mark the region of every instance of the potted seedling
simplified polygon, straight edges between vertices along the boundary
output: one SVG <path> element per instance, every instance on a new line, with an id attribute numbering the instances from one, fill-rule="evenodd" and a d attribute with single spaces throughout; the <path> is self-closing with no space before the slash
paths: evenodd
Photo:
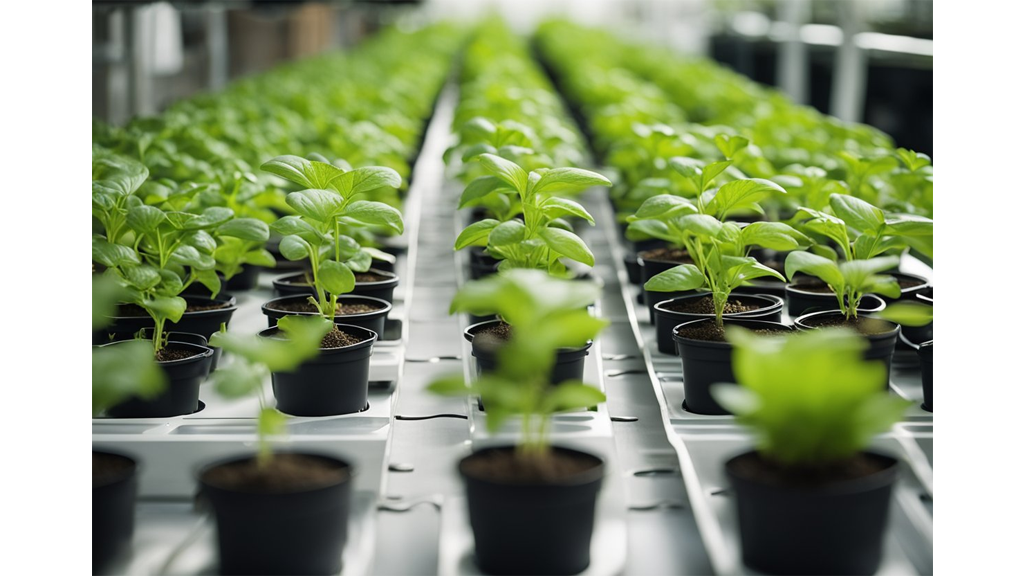
<path id="1" fill-rule="evenodd" d="M 133 536 L 138 464 L 133 458 L 120 454 L 94 449 L 92 453 L 93 486 L 92 503 L 92 564 L 94 573 L 102 573 L 128 546 Z M 92 413 L 94 418 L 102 415 L 108 409 L 131 397 L 152 398 L 160 394 L 166 385 L 166 377 L 154 361 L 150 342 L 130 341 L 115 346 L 95 347 L 92 354 Z M 93 329 L 101 328 L 109 321 L 110 315 L 123 295 L 122 289 L 111 277 L 100 276 L 93 279 Z"/>
<path id="2" fill-rule="evenodd" d="M 900 291 L 899 283 L 892 277 L 881 273 L 898 266 L 899 258 L 895 256 L 879 256 L 869 259 L 850 260 L 838 263 L 828 258 L 807 252 L 793 252 L 786 259 L 786 273 L 791 279 L 799 272 L 818 278 L 830 288 L 837 309 L 809 313 L 795 318 L 795 324 L 798 328 L 807 330 L 827 327 L 846 326 L 854 329 L 871 343 L 865 354 L 866 359 L 883 360 L 886 367 L 886 388 L 894 349 L 900 332 L 899 324 L 867 315 L 873 312 L 859 307 L 862 301 L 868 293 L 881 294 L 898 298 Z"/>
<path id="3" fill-rule="evenodd" d="M 521 434 L 516 444 L 495 446 L 477 450 L 461 460 L 457 468 L 466 485 L 470 522 L 474 534 L 476 563 L 483 572 L 517 574 L 576 574 L 588 567 L 596 503 L 604 472 L 603 459 L 577 450 L 551 446 L 549 435 L 552 413 L 594 406 L 606 400 L 604 393 L 575 379 L 556 384 L 550 378 L 559 349 L 577 347 L 594 338 L 605 323 L 574 307 L 596 296 L 596 289 L 585 284 L 552 278 L 539 271 L 515 270 L 467 285 L 457 297 L 467 309 L 498 308 L 514 314 L 515 330 L 498 351 L 495 370 L 482 373 L 469 384 L 459 375 L 432 382 L 430 390 L 441 395 L 477 395 L 485 403 L 487 430 L 496 433 L 512 414 L 521 418 Z M 544 315 L 536 314 L 536 307 L 553 300 L 559 302 L 561 312 L 549 307 Z"/>
<path id="4" fill-rule="evenodd" d="M 562 261 L 563 257 L 592 267 L 594 263 L 594 255 L 583 241 L 562 218 L 566 216 L 575 216 L 594 224 L 594 219 L 579 203 L 555 194 L 567 194 L 579 192 L 593 186 L 610 186 L 610 181 L 600 174 L 579 168 L 536 169 L 528 173 L 515 163 L 493 154 L 483 153 L 478 156 L 480 164 L 490 175 L 481 177 L 492 183 L 482 189 L 493 187 L 486 193 L 497 191 L 517 198 L 521 205 L 523 220 L 511 219 L 503 222 L 490 218 L 471 224 L 460 233 L 455 244 L 456 251 L 471 246 L 486 246 L 489 255 L 500 260 L 498 270 L 517 268 L 542 269 L 555 276 L 568 277 L 570 273 Z M 474 189 L 475 179 L 466 189 Z"/>
<path id="5" fill-rule="evenodd" d="M 931 304 L 908 302 L 895 302 L 877 314 L 887 320 L 898 323 L 901 327 L 900 340 L 909 348 L 917 352 L 921 365 L 922 390 L 923 400 L 922 409 L 933 412 L 933 342 L 932 338 L 933 308 Z M 908 333 L 913 335 L 912 339 L 904 336 Z"/>
<path id="6" fill-rule="evenodd" d="M 735 495 L 743 560 L 752 569 L 773 574 L 872 574 L 880 564 L 892 488 L 898 473 L 897 459 L 867 449 L 874 435 L 885 432 L 903 416 L 909 402 L 881 391 L 886 372 L 880 362 L 863 360 L 864 341 L 849 329 L 831 329 L 782 337 L 757 337 L 740 329 L 729 329 L 727 336 L 735 345 L 734 364 L 739 386 L 716 386 L 711 390 L 721 404 L 736 414 L 737 422 L 752 429 L 756 447 L 725 462 L 725 472 Z"/>
<path id="7" fill-rule="evenodd" d="M 374 251 L 363 247 L 343 230 L 371 226 L 383 227 L 400 234 L 404 228 L 401 214 L 394 208 L 381 202 L 357 199 L 370 191 L 385 187 L 398 187 L 402 181 L 394 170 L 383 167 L 367 167 L 348 170 L 325 162 L 292 156 L 280 156 L 264 164 L 263 169 L 308 188 L 288 194 L 286 201 L 298 214 L 281 217 L 270 228 L 283 236 L 279 249 L 287 260 L 309 260 L 313 295 L 300 294 L 273 299 L 262 306 L 271 328 L 281 316 L 289 314 L 318 314 L 330 319 L 341 317 L 346 323 L 371 330 L 379 335 L 383 333 L 385 320 L 391 306 L 390 302 L 367 296 L 348 296 L 355 286 L 357 274 L 369 271 Z"/>
<path id="8" fill-rule="evenodd" d="M 319 316 L 290 316 L 281 319 L 272 336 L 243 336 L 228 332 L 214 335 L 214 343 L 232 354 L 232 362 L 214 374 L 211 379 L 219 393 L 230 398 L 257 396 L 260 409 L 256 418 L 257 454 L 236 457 L 207 466 L 197 474 L 202 494 L 211 504 L 216 521 L 220 574 L 337 574 L 341 569 L 342 551 L 346 542 L 350 495 L 353 470 L 347 462 L 320 454 L 274 451 L 269 438 L 286 432 L 286 416 L 267 404 L 263 388 L 269 374 L 291 371 L 322 354 L 321 343 L 334 327 L 331 322 Z"/>
<path id="9" fill-rule="evenodd" d="M 216 271 L 222 276 L 226 288 L 233 290 L 249 290 L 255 288 L 258 283 L 260 267 L 272 268 L 276 266 L 276 259 L 265 247 L 269 237 L 269 226 L 263 221 L 253 218 L 236 218 L 215 229 L 213 235 L 217 242 L 217 246 L 213 253 Z"/>
<path id="10" fill-rule="evenodd" d="M 932 248 L 933 222 L 928 218 L 906 214 L 889 214 L 861 199 L 843 194 L 833 194 L 828 198 L 833 214 L 801 207 L 793 219 L 800 230 L 824 241 L 816 249 L 820 254 L 835 260 L 840 255 L 844 261 L 863 260 L 901 252 L 909 247 L 931 258 Z M 786 286 L 786 297 L 790 316 L 795 317 L 814 311 L 833 309 L 835 299 L 826 282 L 804 281 Z M 903 298 L 911 298 L 917 293 L 927 288 L 929 284 L 926 278 L 892 271 L 891 275 L 899 285 L 898 293 L 878 294 L 887 301 Z M 878 310 L 885 306 L 873 298 L 870 306 L 860 306 L 865 309 Z M 836 247 L 838 254 L 826 242 Z"/>

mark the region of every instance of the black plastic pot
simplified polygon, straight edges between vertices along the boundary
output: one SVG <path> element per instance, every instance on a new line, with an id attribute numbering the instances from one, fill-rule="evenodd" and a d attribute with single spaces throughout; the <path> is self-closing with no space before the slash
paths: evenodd
<path id="1" fill-rule="evenodd" d="M 772 574 L 873 574 L 879 567 L 892 489 L 898 474 L 897 460 L 886 455 L 869 453 L 869 457 L 882 460 L 885 467 L 876 473 L 859 478 L 808 488 L 785 487 L 770 484 L 745 476 L 738 472 L 737 462 L 753 454 L 748 452 L 726 461 L 725 470 L 735 495 L 743 560 L 746 565 L 761 572 Z"/>
<path id="2" fill-rule="evenodd" d="M 219 331 L 222 323 L 227 325 L 237 307 L 235 296 L 221 294 L 215 299 L 197 296 L 181 296 L 191 305 L 208 305 L 214 302 L 228 305 L 223 308 L 190 312 L 185 312 L 178 322 L 165 322 L 165 330 L 202 335 L 208 339 L 215 332 Z M 108 326 L 93 333 L 93 344 L 100 344 L 133 338 L 142 328 L 153 328 L 155 324 L 151 316 L 147 314 L 135 316 L 119 316 L 111 318 L 112 323 Z"/>
<path id="3" fill-rule="evenodd" d="M 577 348 L 560 348 L 557 352 L 555 364 L 552 368 L 549 382 L 554 385 L 567 380 L 582 380 L 585 366 L 585 359 L 594 342 L 589 341 L 585 346 Z M 482 345 L 474 338 L 477 331 L 499 324 L 500 320 L 494 319 L 471 325 L 464 332 L 464 336 L 472 345 L 472 354 L 477 360 L 478 373 L 493 372 L 497 367 L 497 347 Z"/>
<path id="4" fill-rule="evenodd" d="M 885 389 L 889 387 L 892 358 L 896 343 L 900 333 L 900 325 L 886 320 L 878 319 L 873 320 L 886 324 L 891 328 L 883 333 L 875 334 L 861 334 L 869 343 L 869 348 L 865 351 L 863 356 L 865 360 L 884 360 L 886 370 Z M 829 317 L 841 317 L 843 313 L 837 310 L 815 312 L 798 317 L 794 322 L 797 328 L 805 330 L 818 329 L 821 321 Z M 858 317 L 870 317 L 870 311 L 858 309 L 857 313 Z"/>
<path id="5" fill-rule="evenodd" d="M 896 272 L 888 273 L 899 281 L 912 281 L 921 282 L 918 285 L 901 288 L 901 294 L 899 298 L 893 298 L 882 295 L 879 296 L 888 303 L 898 300 L 915 300 L 917 295 L 927 290 L 930 286 L 929 280 L 921 276 L 911 274 Z"/>
<path id="6" fill-rule="evenodd" d="M 921 344 L 918 349 L 918 352 L 921 362 L 922 387 L 923 391 L 923 408 L 929 412 L 933 412 L 933 341 L 928 341 Z"/>
<path id="7" fill-rule="evenodd" d="M 679 333 L 679 329 L 688 326 L 692 327 L 701 323 L 714 323 L 714 318 L 707 318 L 678 325 L 673 330 L 672 337 L 682 362 L 684 391 L 685 395 L 683 408 L 693 413 L 715 415 L 731 414 L 713 398 L 710 392 L 710 385 L 717 383 L 736 383 L 732 365 L 733 345 L 728 342 L 716 342 L 683 337 Z M 770 329 L 793 330 L 792 327 L 778 322 L 728 318 L 723 320 L 724 324 L 731 326 L 738 326 L 749 329 Z"/>
<path id="8" fill-rule="evenodd" d="M 210 345 L 207 338 L 201 335 L 181 332 L 168 332 L 167 335 L 168 342 L 180 342 L 198 345 L 210 348 L 214 351 L 211 361 L 210 372 L 214 371 L 216 368 L 222 353 L 222 349 Z M 152 340 L 153 328 L 144 328 L 141 333 L 143 339 Z"/>
<path id="9" fill-rule="evenodd" d="M 634 252 L 628 252 L 624 257 L 624 261 L 627 273 L 628 280 L 631 284 L 638 285 L 642 285 L 643 281 L 643 276 L 642 269 L 639 258 Z"/>
<path id="10" fill-rule="evenodd" d="M 167 377 L 165 390 L 157 397 L 145 400 L 135 396 L 106 410 L 106 416 L 114 418 L 149 418 L 168 417 L 195 413 L 199 408 L 199 395 L 200 385 L 209 374 L 214 350 L 206 346 L 179 342 L 168 343 L 168 349 L 184 349 L 196 352 L 198 354 L 184 359 L 157 363 Z M 116 346 L 122 342 L 115 342 L 106 346 Z"/>
<path id="11" fill-rule="evenodd" d="M 649 291 L 642 288 L 648 280 L 660 273 L 686 263 L 654 259 L 647 257 L 648 251 L 638 252 L 638 260 L 640 264 L 640 284 L 643 296 L 643 301 L 649 311 L 649 322 L 654 323 L 655 315 L 655 305 L 661 302 L 682 296 L 696 293 L 696 291 L 668 292 L 657 292 Z"/>
<path id="12" fill-rule="evenodd" d="M 393 292 L 399 281 L 398 276 L 392 272 L 371 268 L 369 272 L 378 275 L 388 277 L 388 279 L 376 282 L 357 282 L 351 293 L 345 295 L 362 296 L 367 296 L 384 300 L 390 304 L 393 303 Z M 300 295 L 316 296 L 315 289 L 308 282 L 308 273 L 296 273 L 275 278 L 272 282 L 275 292 L 281 296 Z"/>
<path id="13" fill-rule="evenodd" d="M 785 286 L 786 311 L 792 319 L 812 312 L 835 310 L 839 309 L 838 301 L 835 294 L 831 292 L 826 293 L 805 291 L 800 289 L 800 284 L 790 284 Z M 865 310 L 872 313 L 880 311 L 887 305 L 883 299 L 876 295 L 868 294 L 862 297 L 857 310 Z"/>
<path id="14" fill-rule="evenodd" d="M 313 489 L 283 492 L 254 492 L 218 486 L 205 480 L 208 472 L 218 467 L 253 458 L 248 456 L 214 464 L 202 470 L 198 478 L 202 494 L 211 504 L 216 520 L 220 563 L 219 574 L 338 574 L 342 568 L 342 554 L 346 543 L 352 484 L 351 466 L 346 462 L 327 456 L 302 454 L 328 461 L 349 470 L 344 479 L 337 483 Z"/>
<path id="15" fill-rule="evenodd" d="M 301 364 L 294 372 L 272 372 L 272 384 L 279 411 L 296 416 L 325 416 L 355 413 L 364 409 L 367 404 L 370 360 L 374 343 L 378 337 L 376 332 L 359 326 L 337 323 L 338 328 L 350 335 L 366 339 L 356 344 L 341 348 L 321 349 L 318 356 Z M 262 337 L 274 337 L 277 333 L 277 328 L 269 328 L 258 333 Z"/>
<path id="16" fill-rule="evenodd" d="M 470 277 L 474 280 L 480 279 L 493 274 L 497 272 L 497 268 L 500 261 L 488 255 L 483 247 L 474 246 L 469 248 L 469 255 Z"/>
<path id="17" fill-rule="evenodd" d="M 247 264 L 243 264 L 241 268 L 240 272 L 224 283 L 224 289 L 231 291 L 246 291 L 254 289 L 258 287 L 261 267 Z"/>
<path id="18" fill-rule="evenodd" d="M 384 333 L 385 320 L 392 307 L 390 303 L 376 298 L 361 296 L 344 295 L 337 298 L 339 303 L 357 304 L 361 303 L 380 306 L 378 310 L 360 314 L 340 315 L 335 318 L 336 322 L 357 326 L 373 331 L 379 336 Z M 294 295 L 270 300 L 261 307 L 262 313 L 268 317 L 268 327 L 275 327 L 279 319 L 288 315 L 314 315 L 316 312 L 291 312 L 270 308 L 274 303 L 297 302 L 304 302 L 308 299 L 307 295 Z"/>
<path id="19" fill-rule="evenodd" d="M 100 451 L 93 451 L 94 455 L 121 460 L 130 466 L 121 476 L 106 478 L 99 484 L 94 479 L 92 499 L 92 566 L 94 574 L 101 573 L 120 555 L 130 546 L 134 530 L 134 518 L 137 487 L 137 466 L 136 461 L 126 456 Z"/>
<path id="20" fill-rule="evenodd" d="M 714 318 L 714 314 L 697 314 L 672 311 L 668 307 L 683 301 L 710 297 L 710 293 L 702 292 L 682 296 L 655 304 L 654 321 L 656 327 L 657 345 L 658 351 L 667 354 L 677 354 L 673 336 L 673 329 L 678 325 L 695 320 L 710 318 Z M 759 309 L 746 312 L 724 314 L 723 318 L 759 319 L 774 322 L 780 322 L 784 300 L 776 296 L 766 295 L 738 294 L 730 294 L 729 301 L 734 302 L 739 302 L 744 305 L 760 305 Z"/>
<path id="21" fill-rule="evenodd" d="M 589 567 L 596 503 L 604 475 L 604 461 L 593 455 L 565 448 L 553 447 L 553 452 L 591 459 L 595 465 L 584 472 L 557 482 L 545 483 L 503 482 L 471 476 L 467 471 L 467 462 L 499 452 L 510 453 L 515 449 L 509 445 L 478 450 L 460 461 L 459 472 L 465 482 L 470 522 L 474 535 L 476 565 L 484 572 L 490 574 L 577 574 Z"/>

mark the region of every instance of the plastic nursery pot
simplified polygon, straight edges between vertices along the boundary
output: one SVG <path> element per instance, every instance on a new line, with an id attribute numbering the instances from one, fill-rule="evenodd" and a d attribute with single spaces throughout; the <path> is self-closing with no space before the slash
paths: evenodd
<path id="1" fill-rule="evenodd" d="M 773 574 L 873 574 L 879 566 L 892 489 L 898 474 L 897 460 L 885 455 L 865 451 L 861 456 L 874 463 L 875 471 L 863 476 L 837 481 L 809 481 L 796 485 L 783 483 L 770 474 L 760 472 L 760 467 L 768 468 L 755 452 L 746 452 L 727 461 L 724 469 L 735 494 L 743 560 L 746 565 L 761 572 Z"/>
<path id="2" fill-rule="evenodd" d="M 676 346 L 677 354 L 681 357 L 685 398 L 683 408 L 692 413 L 715 415 L 731 414 L 715 400 L 710 393 L 710 385 L 717 383 L 735 383 L 732 363 L 733 345 L 726 341 L 713 341 L 695 337 L 695 330 L 704 325 L 714 326 L 714 318 L 707 318 L 678 325 L 673 330 L 672 337 Z M 722 320 L 726 326 L 738 326 L 752 330 L 792 331 L 792 327 L 779 322 L 729 318 Z"/>
<path id="3" fill-rule="evenodd" d="M 667 354 L 676 354 L 677 352 L 673 338 L 673 329 L 678 325 L 698 319 L 715 318 L 713 313 L 696 313 L 679 311 L 675 308 L 699 301 L 704 298 L 711 298 L 710 293 L 700 292 L 663 301 L 655 305 L 653 318 L 656 328 L 657 345 L 658 351 Z M 733 293 L 728 297 L 728 302 L 750 307 L 757 305 L 756 309 L 743 312 L 725 313 L 723 318 L 759 319 L 774 322 L 780 322 L 784 300 L 776 296 L 766 295 L 738 294 Z"/>
<path id="4" fill-rule="evenodd" d="M 220 330 L 222 324 L 228 324 L 237 307 L 235 296 L 220 294 L 216 298 L 182 295 L 188 305 L 186 311 L 178 322 L 167 322 L 164 330 L 203 335 L 207 340 L 214 333 Z M 94 333 L 93 343 L 98 344 L 131 338 L 143 328 L 153 328 L 155 324 L 151 316 L 142 309 L 133 305 L 121 305 L 119 315 L 112 318 L 113 322 L 109 326 Z"/>
<path id="5" fill-rule="evenodd" d="M 399 281 L 398 276 L 392 272 L 372 268 L 365 273 L 355 273 L 357 280 L 353 291 L 346 295 L 365 296 L 382 299 L 389 303 L 393 303 L 393 292 Z M 277 294 L 281 296 L 302 295 L 308 295 L 315 296 L 315 291 L 309 282 L 309 275 L 305 273 L 296 273 L 275 278 L 272 283 Z M 377 278 L 371 280 L 371 275 Z M 362 276 L 364 280 L 358 280 Z"/>
<path id="6" fill-rule="evenodd" d="M 247 264 L 241 266 L 241 271 L 224 282 L 224 289 L 231 291 L 247 291 L 257 288 L 259 281 L 261 267 Z"/>
<path id="7" fill-rule="evenodd" d="M 586 345 L 578 348 L 561 348 L 557 351 L 555 364 L 552 368 L 549 382 L 554 385 L 567 380 L 582 380 L 585 366 L 585 359 L 594 342 L 588 341 Z M 482 331 L 496 327 L 503 321 L 495 319 L 474 324 L 466 328 L 463 335 L 472 345 L 472 354 L 477 360 L 478 373 L 493 372 L 497 367 L 497 346 L 482 344 L 475 336 Z"/>
<path id="8" fill-rule="evenodd" d="M 372 331 L 379 335 L 384 333 L 385 322 L 388 312 L 393 308 L 391 304 L 381 299 L 363 296 L 342 295 L 337 300 L 339 306 L 361 305 L 375 309 L 371 311 L 346 314 L 338 313 L 335 318 L 336 322 L 342 322 L 346 324 L 358 326 Z M 272 299 L 264 304 L 261 309 L 268 319 L 268 327 L 275 327 L 279 319 L 287 315 L 313 315 L 320 314 L 310 305 L 305 308 L 302 304 L 308 303 L 308 295 L 303 294 Z"/>
<path id="9" fill-rule="evenodd" d="M 635 285 L 642 285 L 642 267 L 638 255 L 632 252 L 627 252 L 623 259 L 627 273 L 628 282 Z"/>
<path id="10" fill-rule="evenodd" d="M 879 296 L 888 303 L 898 300 L 916 300 L 916 295 L 930 288 L 930 283 L 928 279 L 917 275 L 898 272 L 890 272 L 889 275 L 894 277 L 900 285 L 901 290 L 901 294 L 899 298 L 893 298 L 885 296 Z"/>
<path id="11" fill-rule="evenodd" d="M 488 255 L 483 247 L 474 246 L 469 248 L 469 266 L 470 278 L 474 280 L 480 279 L 496 273 L 498 265 L 500 261 Z"/>
<path id="12" fill-rule="evenodd" d="M 149 400 L 133 397 L 106 410 L 106 416 L 114 418 L 147 418 L 168 417 L 195 413 L 199 408 L 199 395 L 200 385 L 209 374 L 214 350 L 206 346 L 181 342 L 169 342 L 165 350 L 181 350 L 193 353 L 191 356 L 177 360 L 156 362 L 166 375 L 166 387 L 161 394 Z M 105 345 L 116 346 L 124 341 Z"/>
<path id="13" fill-rule="evenodd" d="M 921 369 L 923 396 L 923 409 L 933 413 L 933 341 L 928 341 L 921 344 L 918 349 L 918 354 L 921 361 Z"/>
<path id="14" fill-rule="evenodd" d="M 649 250 L 640 251 L 637 256 L 640 264 L 641 277 L 640 282 L 643 296 L 643 300 L 649 311 L 649 321 L 653 324 L 655 316 L 654 308 L 657 303 L 681 296 L 695 293 L 695 291 L 671 292 L 653 292 L 642 288 L 648 280 L 660 273 L 679 265 L 692 262 L 684 250 L 664 248 L 658 248 Z"/>
<path id="15" fill-rule="evenodd" d="M 274 458 L 288 458 L 293 475 L 269 486 L 254 479 L 255 474 L 244 472 L 253 468 L 255 457 L 247 456 L 213 464 L 200 471 L 198 477 L 201 493 L 211 504 L 216 521 L 220 574 L 336 574 L 341 571 L 343 550 L 347 540 L 347 526 L 350 507 L 352 470 L 350 464 L 335 458 L 320 455 L 279 453 Z M 303 467 L 317 472 L 316 476 L 303 472 Z"/>
<path id="16" fill-rule="evenodd" d="M 182 342 L 211 348 L 214 352 L 211 360 L 210 371 L 215 371 L 223 350 L 219 347 L 215 347 L 210 345 L 207 338 L 201 335 L 181 332 L 166 332 L 167 342 Z M 142 339 L 152 340 L 153 334 L 153 328 L 144 328 L 141 333 Z"/>
<path id="17" fill-rule="evenodd" d="M 364 409 L 367 404 L 370 360 L 374 343 L 378 338 L 377 333 L 363 327 L 339 323 L 337 327 L 348 335 L 361 339 L 357 344 L 338 348 L 321 348 L 317 356 L 303 363 L 293 372 L 272 372 L 272 386 L 279 411 L 296 416 L 325 416 L 355 413 Z M 262 337 L 271 338 L 277 336 L 277 327 L 265 329 L 258 334 Z"/>
<path id="18" fill-rule="evenodd" d="M 789 316 L 793 318 L 813 312 L 840 309 L 836 295 L 827 285 L 822 282 L 816 280 L 785 285 L 785 291 L 786 309 Z M 886 307 L 886 302 L 878 296 L 871 294 L 865 294 L 858 305 L 858 310 L 862 309 L 872 313 L 880 311 Z"/>
<path id="19" fill-rule="evenodd" d="M 604 462 L 594 455 L 561 447 L 551 447 L 551 457 L 577 460 L 582 470 L 558 479 L 544 482 L 510 478 L 496 478 L 497 473 L 487 473 L 490 460 L 507 470 L 509 459 L 514 458 L 515 448 L 507 445 L 479 450 L 459 461 L 458 469 L 466 487 L 470 523 L 474 534 L 476 564 L 484 572 L 490 574 L 578 574 L 589 566 L 596 503 L 604 475 Z"/>
<path id="20" fill-rule="evenodd" d="M 865 351 L 863 356 L 865 360 L 883 360 L 886 368 L 886 377 L 884 386 L 887 390 L 889 385 L 893 352 L 900 333 L 900 325 L 889 321 L 870 317 L 868 310 L 857 309 L 857 324 L 856 328 L 862 337 L 868 340 L 869 348 Z M 818 329 L 823 327 L 838 326 L 851 326 L 843 321 L 843 312 L 836 310 L 815 312 L 798 317 L 794 322 L 797 328 L 804 330 Z"/>
<path id="21" fill-rule="evenodd" d="M 129 547 L 134 529 L 135 504 L 137 488 L 137 463 L 127 456 L 93 450 L 92 534 L 92 561 L 93 573 L 101 573 L 124 551 Z"/>

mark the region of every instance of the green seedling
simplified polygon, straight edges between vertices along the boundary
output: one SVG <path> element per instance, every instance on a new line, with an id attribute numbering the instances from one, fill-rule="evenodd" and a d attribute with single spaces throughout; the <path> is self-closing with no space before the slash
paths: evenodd
<path id="1" fill-rule="evenodd" d="M 791 282 L 796 273 L 800 272 L 816 277 L 828 285 L 834 292 L 840 309 L 847 319 L 856 318 L 858 305 L 865 294 L 872 293 L 897 298 L 901 295 L 900 286 L 894 277 L 880 274 L 899 265 L 899 258 L 895 256 L 883 256 L 865 260 L 854 260 L 838 263 L 828 258 L 807 252 L 793 252 L 788 255 L 785 265 L 786 273 Z"/>

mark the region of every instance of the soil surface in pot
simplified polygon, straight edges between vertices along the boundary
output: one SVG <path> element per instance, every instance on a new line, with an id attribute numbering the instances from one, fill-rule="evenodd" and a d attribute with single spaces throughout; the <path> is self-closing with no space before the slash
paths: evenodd
<path id="1" fill-rule="evenodd" d="M 694 263 L 686 250 L 682 249 L 666 247 L 663 247 L 641 252 L 637 255 L 641 258 L 652 261 L 673 262 L 682 264 L 687 263 Z"/>
<path id="2" fill-rule="evenodd" d="M 374 304 L 358 303 L 352 304 L 339 302 L 336 307 L 335 312 L 336 315 L 349 315 L 369 313 L 380 310 L 385 307 Z M 288 312 L 318 313 L 318 310 L 308 301 L 303 300 L 301 301 L 278 302 L 268 305 L 269 309 Z"/>
<path id="3" fill-rule="evenodd" d="M 190 349 L 175 348 L 169 345 L 155 353 L 155 358 L 157 362 L 166 362 L 180 360 L 192 357 L 200 354 L 203 352 Z"/>
<path id="4" fill-rule="evenodd" d="M 713 297 L 705 297 L 700 299 L 692 298 L 684 301 L 662 306 L 671 311 L 692 314 L 715 314 Z M 750 305 L 746 305 L 734 300 L 727 300 L 724 309 L 724 313 L 733 313 L 746 312 L 760 309 L 762 307 L 756 304 Z"/>
<path id="5" fill-rule="evenodd" d="M 325 335 L 321 343 L 321 348 L 339 348 L 354 345 L 366 340 L 366 338 L 362 338 L 351 335 L 339 329 L 335 326 L 332 330 Z"/>
<path id="6" fill-rule="evenodd" d="M 848 319 L 841 315 L 823 315 L 801 321 L 809 326 L 826 328 L 831 327 L 848 327 L 856 329 L 860 333 L 866 335 L 882 334 L 892 331 L 893 325 L 887 321 L 881 320 L 876 318 L 858 317 Z"/>
<path id="7" fill-rule="evenodd" d="M 388 276 L 380 275 L 369 272 L 362 273 L 356 272 L 354 276 L 357 283 L 363 283 L 380 282 L 392 280 L 393 276 Z M 294 277 L 284 279 L 279 281 L 287 284 L 310 286 L 312 283 L 310 278 L 306 276 Z"/>
<path id="8" fill-rule="evenodd" d="M 478 453 L 463 463 L 462 470 L 470 477 L 504 483 L 520 483 L 525 484 L 541 482 L 549 482 L 553 483 L 576 476 L 593 468 L 599 464 L 593 457 L 583 455 L 552 450 L 544 457 L 518 457 L 514 450 Z"/>
<path id="9" fill-rule="evenodd" d="M 203 481 L 218 487 L 231 490 L 260 493 L 286 493 L 312 490 L 340 483 L 349 477 L 348 467 L 324 459 L 297 454 L 275 454 L 268 464 L 262 467 L 258 465 L 256 459 L 233 462 L 210 469 L 203 476 Z"/>
<path id="10" fill-rule="evenodd" d="M 132 317 L 149 316 L 149 313 L 141 307 L 135 304 L 125 304 L 123 303 L 118 305 L 118 317 Z M 202 311 L 222 309 L 230 307 L 230 303 L 218 302 L 214 302 L 210 304 L 199 304 L 192 302 L 188 302 L 185 312 L 198 312 Z"/>
<path id="11" fill-rule="evenodd" d="M 809 281 L 804 281 L 791 285 L 793 289 L 806 292 L 825 294 L 834 294 L 834 290 L 825 283 L 819 280 L 807 280 Z"/>
<path id="12" fill-rule="evenodd" d="M 914 278 L 901 277 L 897 276 L 896 278 L 899 285 L 901 289 L 905 289 L 920 286 L 926 284 L 926 282 L 922 280 Z"/>
<path id="13" fill-rule="evenodd" d="M 695 326 L 685 326 L 675 331 L 680 337 L 698 340 L 714 342 L 726 342 L 724 329 L 711 322 L 701 322 Z M 783 328 L 760 328 L 752 330 L 752 332 L 759 335 L 782 335 L 791 333 L 791 331 Z"/>
<path id="14" fill-rule="evenodd" d="M 755 451 L 739 457 L 730 463 L 731 470 L 738 476 L 757 482 L 784 488 L 815 488 L 831 484 L 862 478 L 885 470 L 889 464 L 886 460 L 867 453 L 860 453 L 848 459 L 819 466 L 787 466 L 764 458 Z"/>
<path id="15" fill-rule="evenodd" d="M 103 453 L 92 452 L 92 463 L 93 485 L 95 487 L 113 483 L 129 475 L 133 467 L 131 461 L 125 458 Z"/>
<path id="16" fill-rule="evenodd" d="M 498 343 L 509 341 L 511 339 L 512 329 L 511 325 L 504 322 L 497 323 L 499 324 L 489 326 L 476 330 L 473 334 L 475 338 L 479 338 L 479 342 L 485 344 L 489 342 Z"/>

